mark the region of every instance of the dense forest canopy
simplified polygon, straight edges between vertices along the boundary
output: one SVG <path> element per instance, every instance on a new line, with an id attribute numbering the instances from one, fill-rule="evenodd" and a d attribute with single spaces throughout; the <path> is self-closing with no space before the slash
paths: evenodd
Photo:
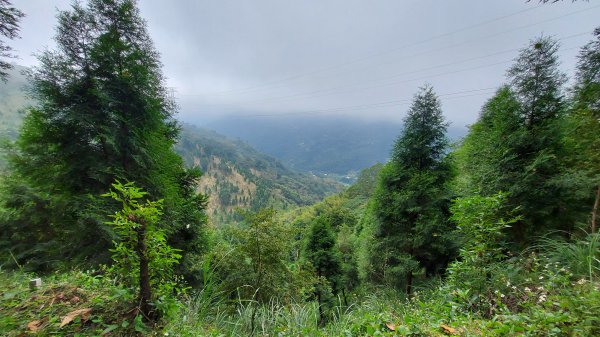
<path id="1" fill-rule="evenodd" d="M 450 143 L 448 118 L 436 87 L 425 82 L 413 95 L 387 161 L 363 169 L 354 183 L 343 191 L 338 183 L 292 170 L 241 141 L 229 139 L 210 131 L 182 125 L 174 118 L 178 107 L 166 86 L 161 61 L 135 0 L 91 0 L 75 3 L 57 15 L 55 46 L 38 54 L 39 63 L 21 79 L 12 70 L 1 74 L 7 79 L 0 97 L 19 95 L 14 87 L 26 84 L 31 95 L 29 99 L 2 100 L 3 118 L 10 119 L 3 147 L 4 163 L 0 178 L 0 332 L 8 336 L 39 335 L 170 336 L 429 336 L 452 335 L 503 336 L 600 335 L 600 237 L 597 230 L 600 216 L 600 28 L 596 28 L 578 54 L 576 69 L 568 75 L 560 69 L 560 42 L 553 36 L 534 37 L 517 51 L 503 81 L 483 106 L 464 139 Z M 0 0 L 0 32 L 9 39 L 16 38 L 23 13 L 8 1 Z M 22 125 L 16 112 L 23 108 Z"/>

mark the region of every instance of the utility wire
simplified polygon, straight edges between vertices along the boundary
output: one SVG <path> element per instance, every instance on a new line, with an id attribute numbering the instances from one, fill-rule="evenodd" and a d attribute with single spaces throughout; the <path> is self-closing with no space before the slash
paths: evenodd
<path id="1" fill-rule="evenodd" d="M 252 90 L 259 88 L 265 87 L 303 77 L 309 76 L 353 64 L 361 62 L 365 60 L 389 54 L 397 51 L 416 46 L 438 39 L 486 25 L 498 21 L 524 13 L 541 7 L 541 5 L 536 5 L 538 6 L 528 8 L 506 15 L 465 27 L 454 31 L 433 36 L 420 41 L 407 44 L 380 52 L 368 55 L 345 62 L 339 63 L 333 65 L 322 67 L 306 73 L 294 75 L 264 83 L 258 86 L 251 86 L 244 88 L 227 90 L 213 94 L 219 94 L 243 91 Z"/>
<path id="2" fill-rule="evenodd" d="M 269 103 L 283 101 L 291 99 L 316 97 L 353 92 L 359 90 L 369 90 L 382 87 L 406 83 L 453 74 L 475 70 L 494 66 L 509 63 L 513 61 L 512 59 L 487 64 L 434 74 L 413 78 L 389 82 L 366 86 L 362 86 L 352 85 L 349 87 L 345 85 L 316 90 L 314 91 L 283 96 L 273 97 L 243 102 L 237 104 L 248 104 L 265 102 Z M 384 77 L 373 81 L 387 80 L 421 72 L 463 63 L 517 51 L 522 48 L 511 49 L 485 55 L 434 66 L 424 68 Z M 557 40 L 562 41 L 590 33 L 590 31 L 579 33 L 564 37 Z M 223 106 L 223 104 L 207 104 L 203 106 Z M 565 51 L 579 47 L 563 49 Z M 235 106 L 232 104 L 226 104 L 224 105 Z M 346 89 L 341 91 L 338 89 Z"/>
<path id="3" fill-rule="evenodd" d="M 408 105 L 413 99 L 404 99 L 402 100 L 395 100 L 379 102 L 368 104 L 357 105 L 324 109 L 300 111 L 286 113 L 266 114 L 240 115 L 231 115 L 229 116 L 240 118 L 267 117 L 282 117 L 294 115 L 320 114 L 322 113 L 343 111 L 361 109 L 387 108 L 397 106 Z M 484 95 L 488 95 L 498 88 L 496 87 L 487 87 L 489 88 L 467 90 L 456 92 L 437 95 L 439 97 L 451 96 L 444 99 L 446 100 L 450 100 Z M 580 47 L 574 47 L 563 50 L 572 50 Z M 498 63 L 498 64 L 510 62 L 513 60 Z"/>
<path id="4" fill-rule="evenodd" d="M 410 55 L 401 56 L 397 59 L 394 60 L 394 62 L 428 54 L 454 48 L 459 46 L 473 43 L 483 39 L 488 39 L 497 36 L 521 30 L 545 23 L 555 21 L 567 17 L 591 10 L 600 6 L 600 5 L 597 5 L 580 10 L 571 12 L 558 16 L 533 23 L 524 25 L 500 32 L 472 39 L 456 44 L 451 45 L 422 52 L 414 53 Z M 208 94 L 211 96 L 220 96 L 231 92 L 240 93 L 247 93 L 256 91 L 271 87 L 275 88 L 284 86 L 286 83 L 273 83 L 276 84 L 271 86 L 272 82 L 271 82 L 253 87 L 248 87 L 244 89 L 225 91 Z M 378 67 L 384 64 L 388 64 L 393 62 L 386 62 L 373 65 L 369 65 L 358 68 L 360 70 L 374 67 Z M 184 96 L 206 96 L 207 94 L 188 94 Z M 292 79 L 303 77 L 307 77 L 315 72 L 307 74 L 309 75 L 296 76 Z M 286 82 L 288 81 L 279 80 L 276 82 Z M 346 64 L 342 64 L 340 67 L 344 66 Z M 325 77 L 332 77 L 330 75 Z"/>
<path id="5" fill-rule="evenodd" d="M 291 112 L 287 113 L 267 114 L 239 115 L 230 115 L 230 116 L 243 118 L 248 117 L 274 117 L 295 115 L 308 114 L 316 114 L 328 112 L 332 112 L 372 108 L 390 107 L 394 106 L 405 105 L 412 102 L 412 99 L 404 99 L 400 100 L 395 100 L 379 102 L 375 103 L 332 108 L 312 110 Z M 445 99 L 452 99 L 476 96 L 489 94 L 497 89 L 497 87 L 489 87 L 487 88 L 466 90 L 438 95 L 438 97 L 442 97 L 459 95 L 461 96 L 450 97 Z M 470 95 L 463 95 L 468 94 Z"/>

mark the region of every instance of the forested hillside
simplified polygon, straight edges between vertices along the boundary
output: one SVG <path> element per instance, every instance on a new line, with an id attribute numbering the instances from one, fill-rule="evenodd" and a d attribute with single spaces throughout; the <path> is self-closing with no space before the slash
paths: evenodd
<path id="1" fill-rule="evenodd" d="M 361 170 L 378 162 L 383 162 L 387 161 L 393 140 L 402 127 L 400 123 L 379 122 L 369 121 L 348 117 L 334 117 L 317 115 L 308 117 L 302 116 L 290 116 L 286 118 L 255 118 L 249 117 L 231 118 L 224 118 L 208 123 L 209 127 L 230 137 L 242 139 L 261 151 L 266 153 L 278 159 L 289 167 L 306 172 L 311 171 L 316 174 L 329 174 L 346 175 L 350 173 L 357 173 Z"/>
<path id="2" fill-rule="evenodd" d="M 398 122 L 380 121 L 341 115 L 336 117 L 316 114 L 307 116 L 265 117 L 242 116 L 238 117 L 226 117 L 207 123 L 208 127 L 228 136 L 246 141 L 257 149 L 278 159 L 287 166 L 297 170 L 319 174 L 335 174 L 343 177 L 349 174 L 353 177 L 364 168 L 389 159 L 389 154 L 395 138 L 403 125 Z M 463 130 L 454 125 L 449 129 L 449 137 L 454 141 L 465 135 Z"/>
<path id="3" fill-rule="evenodd" d="M 176 145 L 176 149 L 189 167 L 199 166 L 203 173 L 198 185 L 198 190 L 209 196 L 207 212 L 217 225 L 240 218 L 239 210 L 243 209 L 255 211 L 269 207 L 282 210 L 313 204 L 326 196 L 340 191 L 342 186 L 332 180 L 327 180 L 306 174 L 297 173 L 285 167 L 276 160 L 257 151 L 245 143 L 227 138 L 212 131 L 185 125 L 182 132 L 180 141 Z"/>
<path id="4" fill-rule="evenodd" d="M 260 153 L 244 142 L 229 139 L 212 131 L 185 124 L 174 149 L 181 155 L 188 167 L 198 166 L 204 173 L 197 186 L 198 191 L 209 196 L 207 212 L 216 225 L 239 218 L 238 209 L 247 209 L 256 210 L 267 207 L 282 209 L 312 204 L 326 196 L 340 191 L 342 186 L 334 181 L 292 171 L 273 158 Z M 27 78 L 21 73 L 29 69 L 17 66 L 11 71 L 6 83 L 0 82 L 0 94 L 2 98 L 0 105 L 3 123 L 1 133 L 7 139 L 16 139 L 23 119 L 25 109 L 34 102 L 27 98 L 25 87 Z"/>
<path id="5" fill-rule="evenodd" d="M 161 61 L 136 0 L 92 0 L 76 2 L 56 15 L 55 45 L 37 55 L 39 64 L 27 79 L 33 98 L 19 123 L 14 107 L 23 100 L 18 98 L 5 109 L 9 139 L 3 146 L 7 166 L 0 172 L 0 335 L 7 336 L 399 336 L 600 336 L 600 327 L 600 91 L 600 27 L 584 34 L 589 41 L 579 47 L 574 72 L 565 74 L 560 66 L 560 42 L 549 35 L 534 36 L 516 51 L 502 81 L 480 109 L 480 113 L 464 138 L 452 146 L 447 115 L 435 86 L 426 83 L 415 90 L 385 162 L 361 169 L 354 184 L 342 191 L 337 183 L 290 171 L 278 161 L 239 141 L 176 121 L 177 106 L 167 86 Z M 9 40 L 17 38 L 23 13 L 9 1 L 0 0 L 0 35 Z M 9 76 L 10 64 L 0 60 L 0 77 Z M 12 49 L 0 39 L 0 58 Z M 12 78 L 2 89 L 13 92 Z"/>

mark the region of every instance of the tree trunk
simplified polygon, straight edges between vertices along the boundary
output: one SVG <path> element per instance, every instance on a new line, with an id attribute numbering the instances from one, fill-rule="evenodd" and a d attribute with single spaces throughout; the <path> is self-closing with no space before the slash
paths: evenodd
<path id="1" fill-rule="evenodd" d="M 324 324 L 324 315 L 321 300 L 321 289 L 317 290 L 317 297 L 319 312 L 319 320 L 318 325 L 321 326 Z"/>
<path id="2" fill-rule="evenodd" d="M 149 261 L 147 252 L 146 237 L 146 224 L 138 220 L 140 226 L 137 232 L 137 252 L 139 260 L 139 281 L 140 291 L 139 295 L 140 299 L 140 306 L 142 314 L 149 320 L 153 320 L 155 313 L 150 303 L 152 298 L 150 282 L 149 267 Z"/>
<path id="3" fill-rule="evenodd" d="M 600 185 L 598 185 L 596 192 L 595 200 L 594 205 L 592 211 L 591 228 L 591 232 L 594 233 L 596 232 L 596 224 L 598 213 L 600 201 Z"/>
<path id="4" fill-rule="evenodd" d="M 347 308 L 348 306 L 347 298 L 345 292 L 345 290 L 342 286 L 341 290 L 344 302 L 344 304 Z"/>
<path id="5" fill-rule="evenodd" d="M 407 275 L 407 280 L 406 293 L 409 297 L 411 295 L 412 291 L 413 276 L 413 272 L 411 270 Z"/>

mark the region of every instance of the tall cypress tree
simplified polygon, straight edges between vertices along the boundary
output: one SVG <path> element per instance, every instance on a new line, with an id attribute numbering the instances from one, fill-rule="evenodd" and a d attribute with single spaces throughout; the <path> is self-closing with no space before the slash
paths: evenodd
<path id="1" fill-rule="evenodd" d="M 319 305 L 320 323 L 323 323 L 325 319 L 325 310 L 331 301 L 330 294 L 327 290 L 330 288 L 335 296 L 340 290 L 342 273 L 340 256 L 335 246 L 335 238 L 328 218 L 319 215 L 313 222 L 310 231 L 305 251 L 306 256 L 313 266 L 319 279 L 319 283 L 315 291 Z"/>
<path id="2" fill-rule="evenodd" d="M 567 77 L 558 70 L 559 62 L 557 54 L 559 45 L 556 41 L 547 37 L 541 37 L 531 41 L 529 45 L 521 51 L 507 74 L 510 81 L 510 87 L 519 103 L 517 116 L 521 128 L 511 134 L 512 139 L 511 150 L 514 154 L 511 170 L 504 172 L 510 176 L 502 190 L 509 193 L 507 206 L 514 208 L 519 207 L 524 219 L 514 224 L 511 237 L 513 241 L 523 243 L 529 241 L 544 230 L 553 229 L 569 229 L 573 222 L 568 211 L 570 198 L 569 190 L 560 181 L 562 170 L 560 157 L 564 155 L 561 140 L 561 124 L 565 109 L 562 87 Z"/>
<path id="3" fill-rule="evenodd" d="M 165 216 L 162 223 L 175 246 L 196 254 L 201 251 L 204 198 L 194 193 L 194 180 L 200 176 L 198 170 L 186 170 L 180 157 L 174 152 L 172 147 L 177 138 L 179 130 L 173 116 L 176 107 L 166 92 L 159 59 L 134 0 L 91 0 L 86 7 L 76 2 L 71 10 L 59 13 L 55 50 L 43 52 L 40 58 L 40 66 L 32 72 L 32 92 L 39 103 L 28 111 L 12 162 L 13 168 L 37 193 L 48 200 L 49 206 L 45 209 L 49 214 L 45 225 L 57 231 L 57 237 L 40 239 L 41 241 L 66 237 L 61 254 L 69 256 L 82 255 L 82 247 L 102 252 L 110 243 L 112 234 L 103 224 L 105 214 L 112 213 L 115 207 L 93 197 L 107 191 L 115 179 L 134 182 L 148 192 L 153 199 L 165 198 Z M 36 210 L 21 209 L 33 217 L 37 217 Z"/>
<path id="4" fill-rule="evenodd" d="M 12 65 L 4 60 L 6 58 L 13 58 L 15 57 L 11 52 L 12 48 L 4 43 L 3 38 L 14 39 L 19 37 L 19 22 L 25 15 L 22 11 L 12 6 L 11 2 L 7 0 L 0 0 L 0 35 L 3 39 L 0 39 L 0 80 L 6 81 L 9 74 L 5 71 L 12 68 Z"/>
<path id="5" fill-rule="evenodd" d="M 457 155 L 462 172 L 463 193 L 478 193 L 485 196 L 491 196 L 498 192 L 507 192 L 506 209 L 518 208 L 523 218 L 509 229 L 508 240 L 521 245 L 527 244 L 547 230 L 570 230 L 581 213 L 578 206 L 577 181 L 566 175 L 564 161 L 566 153 L 562 140 L 563 124 L 566 107 L 562 91 L 565 76 L 559 71 L 558 44 L 552 38 L 542 37 L 531 41 L 527 47 L 521 50 L 513 65 L 507 73 L 510 84 L 501 88 L 485 105 L 478 120 L 472 127 Z"/>
<path id="6" fill-rule="evenodd" d="M 448 219 L 448 198 L 446 185 L 450 175 L 450 171 L 445 159 L 447 148 L 447 140 L 445 135 L 447 124 L 444 120 L 439 100 L 430 86 L 425 86 L 415 95 L 413 103 L 404 122 L 404 130 L 397 140 L 393 148 L 391 161 L 384 166 L 380 173 L 379 180 L 374 196 L 374 212 L 377 218 L 377 228 L 375 234 L 375 245 L 372 250 L 371 260 L 380 267 L 382 281 L 398 287 L 405 286 L 408 294 L 412 291 L 413 274 L 424 267 L 428 275 L 438 272 L 449 261 L 452 246 L 447 239 L 451 229 Z"/>
<path id="7" fill-rule="evenodd" d="M 591 210 L 590 228 L 591 232 L 597 232 L 600 220 L 600 85 L 600 27 L 594 30 L 593 39 L 581 49 L 578 59 L 576 81 L 573 91 L 573 105 L 567 120 L 568 130 L 566 137 L 566 145 L 570 150 L 570 169 L 583 175 L 585 183 L 579 191 L 584 194 L 582 199 L 592 199 L 586 203 L 592 205 Z"/>

